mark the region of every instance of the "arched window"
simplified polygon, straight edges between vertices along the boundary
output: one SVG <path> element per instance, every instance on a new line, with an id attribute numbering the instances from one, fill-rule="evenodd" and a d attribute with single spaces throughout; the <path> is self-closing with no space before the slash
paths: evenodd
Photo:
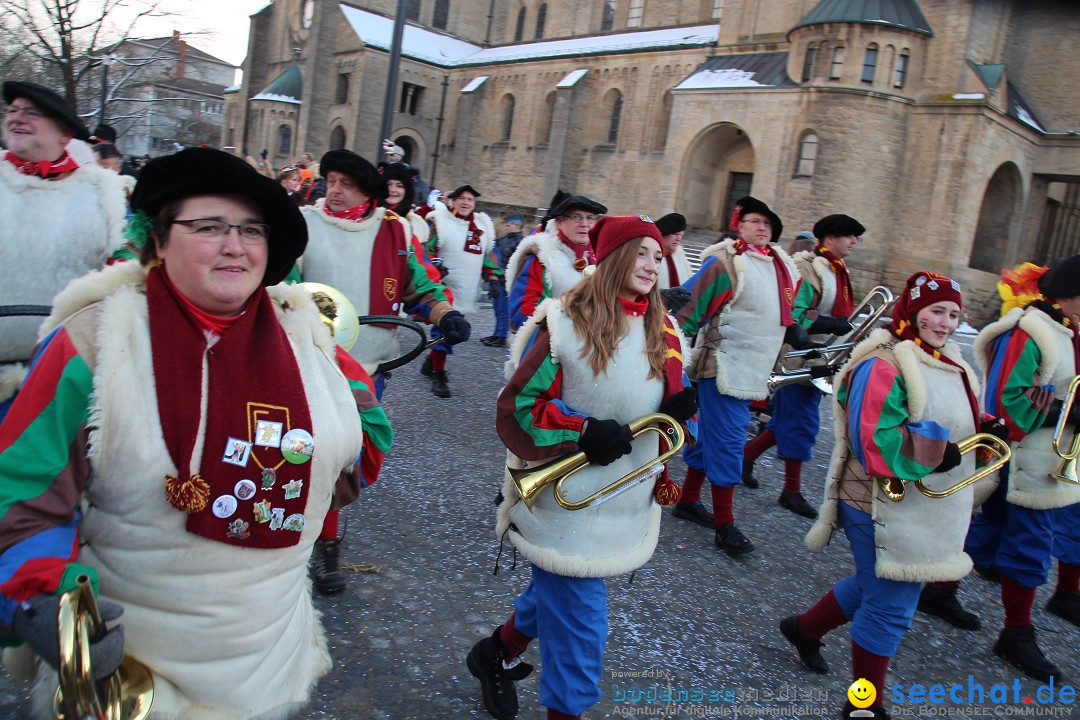
<path id="1" fill-rule="evenodd" d="M 615 6 L 616 0 L 603 0 L 602 17 L 600 31 L 608 31 L 613 28 L 615 16 Z"/>
<path id="2" fill-rule="evenodd" d="M 867 47 L 864 59 L 861 82 L 871 84 L 874 82 L 874 78 L 878 61 L 878 48 L 877 44 L 872 44 Z"/>
<path id="3" fill-rule="evenodd" d="M 434 10 L 432 24 L 435 28 L 443 30 L 447 28 L 449 12 L 449 0 L 436 0 Z"/>
<path id="4" fill-rule="evenodd" d="M 844 46 L 838 46 L 833 49 L 831 66 L 829 78 L 831 80 L 840 80 L 844 59 Z"/>
<path id="5" fill-rule="evenodd" d="M 814 132 L 808 131 L 803 136 L 799 145 L 799 155 L 795 171 L 795 177 L 812 177 L 815 169 L 818 146 L 818 137 Z"/>
<path id="6" fill-rule="evenodd" d="M 613 91 L 615 96 L 611 104 L 611 110 L 606 142 L 613 145 L 617 144 L 623 107 L 623 96 L 617 91 Z"/>
<path id="7" fill-rule="evenodd" d="M 514 38 L 514 42 L 520 42 L 523 38 L 526 19 L 526 9 L 523 5 L 519 10 L 517 17 Z"/>
<path id="8" fill-rule="evenodd" d="M 808 82 L 812 80 L 818 49 L 814 44 L 810 44 L 807 49 L 804 61 L 802 76 L 802 82 Z"/>
<path id="9" fill-rule="evenodd" d="M 502 133 L 500 139 L 504 142 L 508 142 L 511 138 L 514 117 L 515 101 L 513 95 L 508 94 L 503 97 L 502 103 L 503 117 Z"/>
<path id="10" fill-rule="evenodd" d="M 626 23 L 626 28 L 636 28 L 641 26 L 645 0 L 630 0 L 628 8 L 628 13 Z"/>
<path id="11" fill-rule="evenodd" d="M 536 143 L 546 145 L 549 141 L 556 103 L 557 96 L 556 91 L 550 91 L 544 101 L 544 107 L 542 112 L 541 121 L 538 125 Z"/>
<path id="12" fill-rule="evenodd" d="M 329 145 L 329 149 L 336 150 L 345 149 L 346 141 L 346 135 L 343 127 L 337 126 L 331 130 Z"/>
<path id="13" fill-rule="evenodd" d="M 291 151 L 292 129 L 289 125 L 281 125 L 278 132 L 279 140 L 279 147 L 278 154 L 283 155 L 288 155 Z"/>
<path id="14" fill-rule="evenodd" d="M 903 88 L 905 83 L 908 66 L 909 55 L 907 49 L 903 49 L 897 57 L 894 69 L 892 86 L 895 88 Z"/>
<path id="15" fill-rule="evenodd" d="M 537 13 L 536 24 L 534 36 L 534 39 L 543 39 L 546 21 L 547 8 L 547 4 L 545 3 L 539 6 Z"/>
<path id="16" fill-rule="evenodd" d="M 406 11 L 406 20 L 418 21 L 420 20 L 421 8 L 421 0 L 408 0 Z"/>

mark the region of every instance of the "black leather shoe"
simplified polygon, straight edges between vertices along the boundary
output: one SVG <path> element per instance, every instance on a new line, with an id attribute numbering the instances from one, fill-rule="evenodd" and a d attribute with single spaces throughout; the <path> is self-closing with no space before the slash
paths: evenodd
<path id="1" fill-rule="evenodd" d="M 1043 682 L 1050 682 L 1052 677 L 1060 677 L 1060 671 L 1051 661 L 1047 659 L 1037 644 L 1035 630 L 1031 625 L 1026 627 L 1005 627 L 993 647 L 993 652 L 1034 678 Z"/>
<path id="2" fill-rule="evenodd" d="M 750 540 L 737 528 L 734 522 L 730 522 L 715 531 L 715 544 L 731 556 L 739 556 L 753 552 L 754 546 Z"/>
<path id="3" fill-rule="evenodd" d="M 990 582 L 996 583 L 1000 583 L 1000 575 L 996 565 L 992 564 L 985 566 L 974 564 L 973 568 L 976 574 L 983 579 Z"/>
<path id="4" fill-rule="evenodd" d="M 760 485 L 759 481 L 753 476 L 754 462 L 752 461 L 743 461 L 742 484 L 751 489 L 758 489 Z"/>
<path id="5" fill-rule="evenodd" d="M 956 597 L 957 586 L 941 585 L 927 583 L 923 587 L 919 597 L 918 610 L 927 614 L 936 616 L 944 620 L 951 625 L 960 629 L 974 631 L 981 629 L 981 620 L 977 615 L 964 609 Z"/>
<path id="6" fill-rule="evenodd" d="M 801 493 L 797 491 L 792 493 L 783 493 L 779 496 L 778 503 L 785 508 L 796 514 L 807 518 L 814 519 L 818 518 L 818 512 L 809 504 Z"/>
<path id="7" fill-rule="evenodd" d="M 795 615 L 784 618 L 780 623 L 779 628 L 783 635 L 796 649 L 804 666 L 813 671 L 820 674 L 826 674 L 829 668 L 819 649 L 825 645 L 819 641 L 803 636 L 799 630 L 799 615 Z"/>
<path id="8" fill-rule="evenodd" d="M 891 720 L 889 713 L 882 707 L 875 707 L 858 710 L 848 699 L 840 717 L 844 720 L 863 720 L 867 718 L 872 718 L 872 720 Z M 855 712 L 860 714 L 853 714 Z"/>
<path id="9" fill-rule="evenodd" d="M 448 377 L 446 371 L 433 371 L 431 375 L 431 390 L 434 395 L 441 398 L 448 398 L 452 396 L 448 385 Z"/>
<path id="10" fill-rule="evenodd" d="M 496 347 L 503 348 L 507 347 L 507 338 L 500 336 L 490 336 L 481 338 L 480 342 L 484 345 L 490 347 Z"/>
<path id="11" fill-rule="evenodd" d="M 420 374 L 425 377 L 431 377 L 433 372 L 432 367 L 432 363 L 429 355 L 424 360 L 420 368 Z"/>
<path id="12" fill-rule="evenodd" d="M 1051 598 L 1046 607 L 1048 611 L 1080 627 L 1080 593 L 1056 592 Z"/>
<path id="13" fill-rule="evenodd" d="M 519 707 L 514 681 L 523 679 L 534 669 L 527 663 L 519 662 L 510 668 L 505 668 L 503 664 L 505 652 L 499 639 L 500 628 L 497 628 L 491 637 L 485 638 L 475 644 L 467 656 L 467 665 L 470 673 L 480 681 L 484 707 L 491 715 L 499 720 L 511 720 L 517 715 Z"/>
<path id="14" fill-rule="evenodd" d="M 338 593 L 345 589 L 346 585 L 345 578 L 339 567 L 340 540 L 317 540 L 314 546 L 311 565 L 314 587 L 321 594 L 325 595 Z"/>
<path id="15" fill-rule="evenodd" d="M 712 513 L 707 510 L 701 501 L 686 502 L 680 501 L 674 507 L 672 511 L 673 517 L 685 520 L 710 528 L 714 528 L 714 517 Z"/>

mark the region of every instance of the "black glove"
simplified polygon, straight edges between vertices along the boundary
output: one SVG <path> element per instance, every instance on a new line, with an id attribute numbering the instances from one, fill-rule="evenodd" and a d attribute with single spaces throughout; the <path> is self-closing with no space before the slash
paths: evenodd
<path id="1" fill-rule="evenodd" d="M 1009 442 L 1009 430 L 1003 418 L 993 418 L 995 419 L 982 421 L 978 432 L 990 434 L 1005 442 Z"/>
<path id="2" fill-rule="evenodd" d="M 660 294 L 663 302 L 668 311 L 673 314 L 678 313 L 691 299 L 691 292 L 681 286 L 677 286 L 672 288 L 661 290 Z"/>
<path id="3" fill-rule="evenodd" d="M 936 467 L 934 471 L 940 473 L 946 472 L 956 467 L 961 463 L 962 457 L 958 445 L 952 442 L 947 442 L 943 458 L 940 464 Z"/>
<path id="4" fill-rule="evenodd" d="M 440 331 L 449 345 L 454 345 L 468 340 L 471 333 L 471 326 L 460 311 L 452 310 L 442 317 L 438 326 Z"/>
<path id="5" fill-rule="evenodd" d="M 815 342 L 811 339 L 806 329 L 796 322 L 787 328 L 785 333 L 784 342 L 796 350 L 804 350 L 821 348 L 823 345 Z"/>
<path id="6" fill-rule="evenodd" d="M 822 315 L 811 324 L 808 330 L 808 334 L 828 334 L 840 336 L 845 335 L 851 332 L 853 327 L 847 318 Z"/>
<path id="7" fill-rule="evenodd" d="M 662 402 L 659 409 L 660 413 L 668 415 L 678 422 L 683 423 L 687 422 L 698 410 L 696 399 L 697 392 L 696 388 L 691 387 L 674 394 Z"/>
<path id="8" fill-rule="evenodd" d="M 813 379 L 831 377 L 839 371 L 842 365 L 838 364 L 828 364 L 824 365 L 810 366 L 810 378 Z"/>
<path id="9" fill-rule="evenodd" d="M 505 288 L 502 282 L 496 279 L 488 281 L 488 292 L 492 298 L 500 298 L 505 296 Z"/>
<path id="10" fill-rule="evenodd" d="M 633 437 L 628 425 L 623 425 L 612 419 L 600 420 L 589 417 L 587 421 L 586 429 L 579 438 L 578 444 L 591 464 L 602 466 L 608 465 L 620 457 L 630 452 L 632 448 L 631 442 Z"/>
<path id="11" fill-rule="evenodd" d="M 264 148 L 260 153 L 261 158 L 265 161 L 268 155 L 268 149 Z"/>
<path id="12" fill-rule="evenodd" d="M 28 610 L 21 605 L 14 612 L 14 631 L 46 662 L 56 670 L 59 662 L 58 619 L 59 598 L 55 595 L 39 594 L 27 600 Z M 124 657 L 124 629 L 123 624 L 108 628 L 104 634 L 90 643 L 90 658 L 95 680 L 100 680 L 114 673 Z M 118 619 L 123 613 L 122 605 L 98 599 L 97 603 L 103 621 L 107 623 Z"/>

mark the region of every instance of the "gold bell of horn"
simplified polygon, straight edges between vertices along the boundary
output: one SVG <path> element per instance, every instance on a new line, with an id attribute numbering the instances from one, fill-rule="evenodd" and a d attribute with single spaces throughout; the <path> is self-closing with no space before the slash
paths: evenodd
<path id="1" fill-rule="evenodd" d="M 1011 450 L 1007 442 L 989 433 L 977 433 L 961 440 L 957 444 L 962 456 L 980 448 L 994 457 L 994 460 L 967 477 L 948 488 L 941 490 L 930 489 L 922 480 L 914 481 L 915 487 L 925 496 L 936 499 L 947 497 L 972 484 L 997 472 L 1008 463 L 1011 457 Z M 887 499 L 894 502 L 902 501 L 905 496 L 905 484 L 894 478 L 877 477 L 878 487 Z"/>
<path id="2" fill-rule="evenodd" d="M 332 336 L 337 345 L 348 351 L 355 345 L 359 332 L 358 316 L 355 307 L 347 297 L 339 290 L 331 286 L 314 282 L 304 282 L 299 285 L 310 292 L 317 307 L 322 321 L 330 330 Z"/>
<path id="3" fill-rule="evenodd" d="M 1074 484 L 1080 484 L 1078 476 L 1078 458 L 1080 458 L 1080 431 L 1074 431 L 1069 450 L 1064 449 L 1063 442 L 1066 425 L 1078 392 L 1080 388 L 1080 375 L 1076 375 L 1070 382 L 1053 435 L 1053 448 L 1055 452 L 1062 460 L 1057 470 L 1049 475 L 1056 481 Z"/>

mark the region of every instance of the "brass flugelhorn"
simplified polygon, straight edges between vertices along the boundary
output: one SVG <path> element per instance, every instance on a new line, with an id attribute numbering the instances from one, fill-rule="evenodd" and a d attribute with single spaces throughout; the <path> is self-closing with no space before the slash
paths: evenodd
<path id="1" fill-rule="evenodd" d="M 947 497 L 972 484 L 1000 470 L 1011 459 L 1011 450 L 1007 442 L 989 433 L 977 433 L 959 441 L 957 445 L 962 455 L 981 448 L 993 455 L 995 459 L 968 477 L 945 490 L 932 490 L 922 480 L 914 481 L 915 487 L 925 496 L 936 499 Z M 902 501 L 905 496 L 905 483 L 894 478 L 877 477 L 878 486 L 887 499 L 896 502 Z M 893 482 L 897 483 L 898 490 L 893 488 Z"/>
<path id="2" fill-rule="evenodd" d="M 628 424 L 634 438 L 652 431 L 664 439 L 667 447 L 660 455 L 585 498 L 576 501 L 568 499 L 561 485 L 572 475 L 590 465 L 585 453 L 580 451 L 567 455 L 552 462 L 538 467 L 517 469 L 508 468 L 522 501 L 531 509 L 540 491 L 554 483 L 553 491 L 556 502 L 565 509 L 571 511 L 580 510 L 606 501 L 646 478 L 656 466 L 661 465 L 678 453 L 685 441 L 685 435 L 679 423 L 666 414 L 653 413 L 642 416 Z"/>
<path id="3" fill-rule="evenodd" d="M 1062 444 L 1065 434 L 1065 429 L 1080 386 L 1080 375 L 1076 375 L 1070 382 L 1053 435 L 1053 450 L 1063 460 L 1055 472 L 1050 473 L 1051 478 L 1058 481 L 1076 484 L 1080 484 L 1078 477 L 1078 457 L 1080 457 L 1080 430 L 1074 430 L 1070 448 L 1066 451 Z"/>
<path id="4" fill-rule="evenodd" d="M 105 629 L 89 579 L 85 574 L 77 577 L 77 588 L 64 593 L 60 598 L 58 615 L 59 633 L 59 660 L 58 667 L 60 683 L 54 698 L 54 714 L 58 720 L 83 720 L 88 717 L 97 720 L 143 720 L 148 716 L 154 697 L 153 678 L 148 668 L 130 656 L 125 656 L 116 672 L 99 682 L 104 688 L 104 697 L 100 697 L 95 683 L 90 658 L 91 640 Z"/>
<path id="5" fill-rule="evenodd" d="M 793 359 L 801 359 L 813 353 L 820 357 L 825 365 L 841 366 L 847 360 L 855 346 L 877 327 L 879 320 L 891 307 L 895 299 L 893 293 L 885 286 L 874 286 L 854 309 L 847 320 L 855 327 L 845 341 L 838 344 L 836 335 L 825 340 L 825 347 L 805 350 L 793 350 L 782 354 L 778 357 L 768 383 L 770 393 L 785 385 L 809 382 L 826 394 L 832 394 L 830 378 L 812 378 L 812 369 L 806 366 L 795 368 L 787 367 L 786 362 Z M 865 312 L 865 318 L 859 319 Z"/>

